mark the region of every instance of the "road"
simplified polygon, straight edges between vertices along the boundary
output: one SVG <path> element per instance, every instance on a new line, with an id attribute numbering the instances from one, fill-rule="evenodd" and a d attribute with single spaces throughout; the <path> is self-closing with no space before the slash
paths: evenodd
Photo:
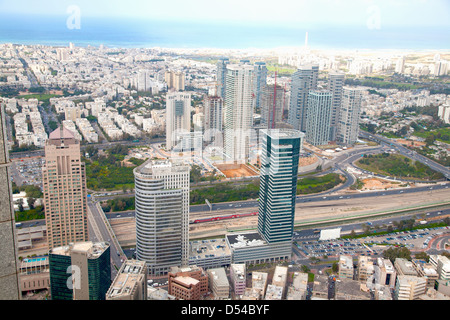
<path id="1" fill-rule="evenodd" d="M 401 154 L 413 160 L 418 161 L 428 166 L 432 169 L 443 174 L 447 179 L 450 179 L 450 169 L 420 154 L 405 147 L 401 144 L 379 135 L 372 134 L 366 133 L 368 132 L 361 131 L 359 136 L 379 143 L 383 143 L 398 151 Z"/>
<path id="2" fill-rule="evenodd" d="M 92 201 L 89 196 L 87 202 L 90 233 L 90 241 L 104 241 L 110 243 L 111 269 L 111 279 L 114 279 L 117 274 L 118 269 L 121 267 L 123 261 L 126 260 L 126 256 L 123 252 L 120 246 L 115 237 L 113 232 L 108 223 L 103 212 L 96 201 Z"/>

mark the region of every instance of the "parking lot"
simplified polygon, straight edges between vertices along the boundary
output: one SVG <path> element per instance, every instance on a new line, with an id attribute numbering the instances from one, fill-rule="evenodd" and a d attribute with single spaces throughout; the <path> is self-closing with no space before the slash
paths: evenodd
<path id="1" fill-rule="evenodd" d="M 42 186 L 42 166 L 45 161 L 44 157 L 37 157 L 35 158 L 26 158 L 18 160 L 13 161 L 11 168 L 12 168 L 12 176 L 13 180 L 18 186 L 23 185 L 33 185 Z"/>
<path id="2" fill-rule="evenodd" d="M 320 240 L 316 239 L 308 239 L 296 240 L 295 244 L 298 251 L 307 258 L 322 258 L 327 255 L 329 259 L 344 254 L 354 256 L 364 255 L 371 256 L 381 256 L 384 250 L 393 246 L 405 246 L 411 251 L 426 251 L 432 239 L 440 236 L 447 235 L 450 237 L 450 227 L 439 227 L 437 228 L 428 228 L 411 231 L 394 232 L 390 234 L 353 239 Z"/>

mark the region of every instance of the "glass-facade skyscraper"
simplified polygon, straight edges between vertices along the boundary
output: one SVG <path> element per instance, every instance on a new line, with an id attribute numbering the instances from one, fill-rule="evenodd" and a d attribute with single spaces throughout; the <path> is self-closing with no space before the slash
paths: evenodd
<path id="1" fill-rule="evenodd" d="M 264 240 L 270 244 L 280 242 L 288 242 L 292 241 L 295 212 L 295 204 L 297 184 L 299 157 L 302 147 L 304 133 L 296 130 L 286 129 L 264 129 L 260 131 L 262 138 L 262 146 L 259 203 L 258 226 L 258 232 Z"/>
<path id="2" fill-rule="evenodd" d="M 105 300 L 107 292 L 111 284 L 110 246 L 105 242 L 99 242 L 95 243 L 89 241 L 83 242 L 72 243 L 66 246 L 53 248 L 49 252 L 50 285 L 52 300 Z"/>

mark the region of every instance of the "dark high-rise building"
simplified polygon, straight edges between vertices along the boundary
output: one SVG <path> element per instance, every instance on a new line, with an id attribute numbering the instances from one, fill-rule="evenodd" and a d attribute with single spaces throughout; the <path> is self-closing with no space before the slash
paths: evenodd
<path id="1" fill-rule="evenodd" d="M 108 243 L 102 242 L 95 243 L 89 241 L 83 242 L 72 243 L 66 246 L 53 248 L 49 252 L 50 284 L 52 300 L 105 300 L 107 292 L 111 284 L 110 247 Z"/>
<path id="2" fill-rule="evenodd" d="M 260 131 L 262 135 L 262 143 L 261 166 L 259 200 L 258 231 L 262 238 L 269 244 L 279 242 L 288 242 L 292 241 L 293 228 L 294 224 L 299 155 L 301 151 L 304 133 L 296 130 L 284 129 L 264 129 Z"/>

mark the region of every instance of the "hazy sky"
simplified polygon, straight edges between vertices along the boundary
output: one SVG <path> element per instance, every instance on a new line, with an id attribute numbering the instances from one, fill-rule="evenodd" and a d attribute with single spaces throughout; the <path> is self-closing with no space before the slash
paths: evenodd
<path id="1" fill-rule="evenodd" d="M 210 22 L 215 20 L 222 22 L 227 21 L 238 22 L 292 25 L 298 27 L 324 25 L 364 25 L 376 21 L 381 27 L 386 26 L 445 27 L 450 29 L 450 1 L 446 0 L 164 0 L 28 0 L 0 0 L 0 14 L 35 14 L 70 15 L 67 11 L 70 6 L 76 6 L 80 9 L 81 17 L 128 17 L 168 20 L 192 20 Z"/>

